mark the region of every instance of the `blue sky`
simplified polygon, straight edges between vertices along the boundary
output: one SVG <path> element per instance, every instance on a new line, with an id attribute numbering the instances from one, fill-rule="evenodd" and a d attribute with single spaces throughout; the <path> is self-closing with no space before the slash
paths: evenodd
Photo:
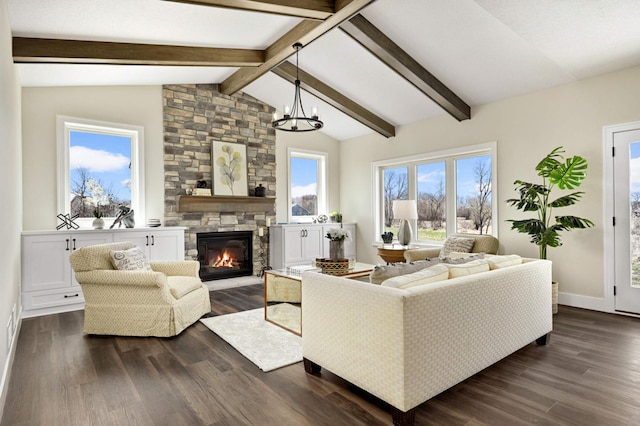
<path id="1" fill-rule="evenodd" d="M 75 175 L 73 171 L 80 167 L 86 168 L 90 177 L 100 181 L 104 189 L 112 188 L 114 194 L 121 200 L 131 200 L 130 179 L 131 139 L 127 137 L 70 131 L 70 165 L 72 180 Z"/>
<path id="2" fill-rule="evenodd" d="M 291 176 L 292 180 L 291 184 L 292 188 L 292 199 L 302 195 L 312 194 L 316 194 L 317 172 L 317 160 L 313 159 L 308 159 L 296 157 L 291 157 Z"/>
<path id="3" fill-rule="evenodd" d="M 640 142 L 634 142 L 630 144 L 630 181 L 631 185 L 630 192 L 640 192 Z"/>

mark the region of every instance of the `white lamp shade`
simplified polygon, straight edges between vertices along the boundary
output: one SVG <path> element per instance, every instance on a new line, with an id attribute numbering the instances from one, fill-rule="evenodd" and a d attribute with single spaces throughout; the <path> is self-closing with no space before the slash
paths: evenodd
<path id="1" fill-rule="evenodd" d="M 394 200 L 392 208 L 393 212 L 394 219 L 404 219 L 409 220 L 418 219 L 417 205 L 415 200 Z"/>

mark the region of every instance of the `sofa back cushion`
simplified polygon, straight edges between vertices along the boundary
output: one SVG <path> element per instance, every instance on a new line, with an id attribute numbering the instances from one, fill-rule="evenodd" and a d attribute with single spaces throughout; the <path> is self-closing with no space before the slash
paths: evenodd
<path id="1" fill-rule="evenodd" d="M 476 274 L 477 273 L 489 271 L 490 269 L 488 261 L 485 259 L 476 260 L 462 264 L 447 264 L 449 271 L 449 279 Z"/>
<path id="2" fill-rule="evenodd" d="M 443 264 L 437 264 L 433 266 L 425 268 L 416 272 L 395 277 L 383 281 L 381 285 L 387 287 L 392 287 L 401 289 L 405 289 L 435 282 L 447 280 L 449 276 L 449 270 L 447 266 Z"/>
<path id="3" fill-rule="evenodd" d="M 380 284 L 384 281 L 390 278 L 415 272 L 428 267 L 439 263 L 439 259 L 430 260 L 425 260 L 408 263 L 395 263 L 387 265 L 379 265 L 374 268 L 369 277 L 370 283 L 376 284 Z"/>
<path id="4" fill-rule="evenodd" d="M 523 260 L 519 255 L 512 254 L 514 255 L 503 255 L 487 256 L 486 259 L 489 264 L 491 270 L 522 264 Z"/>

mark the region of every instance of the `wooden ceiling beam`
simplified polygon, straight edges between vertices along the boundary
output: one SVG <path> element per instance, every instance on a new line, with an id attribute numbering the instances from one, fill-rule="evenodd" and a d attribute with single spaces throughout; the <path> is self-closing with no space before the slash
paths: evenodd
<path id="1" fill-rule="evenodd" d="M 460 121 L 471 118 L 470 107 L 452 91 L 416 61 L 407 53 L 365 18 L 359 14 L 342 24 L 340 28 L 374 55 L 421 91 L 456 119 Z"/>
<path id="2" fill-rule="evenodd" d="M 205 6 L 229 8 L 256 12 L 269 13 L 297 17 L 307 19 L 325 20 L 335 12 L 335 1 L 331 0 L 164 0 L 174 2 Z"/>
<path id="3" fill-rule="evenodd" d="M 388 138 L 395 136 L 395 127 L 384 120 L 314 77 L 301 69 L 298 69 L 301 88 L 321 99 L 327 103 L 380 134 Z M 271 71 L 277 75 L 294 84 L 296 79 L 296 67 L 289 62 L 285 61 Z"/>
<path id="4" fill-rule="evenodd" d="M 264 51 L 260 50 L 235 49 L 200 47 L 144 44 L 103 42 L 54 39 L 13 37 L 13 58 L 16 63 L 112 64 L 123 65 L 150 65 L 256 67 L 264 63 Z"/>
<path id="5" fill-rule="evenodd" d="M 375 0 L 336 0 L 335 13 L 323 21 L 316 21 L 305 19 L 266 49 L 265 63 L 255 68 L 241 68 L 222 82 L 220 86 L 221 93 L 228 95 L 235 93 L 265 74 L 295 53 L 293 43 L 300 42 L 305 46 L 356 14 Z"/>

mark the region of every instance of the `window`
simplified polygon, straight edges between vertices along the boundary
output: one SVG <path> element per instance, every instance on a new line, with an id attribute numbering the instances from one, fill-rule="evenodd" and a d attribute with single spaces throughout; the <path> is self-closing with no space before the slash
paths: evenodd
<path id="1" fill-rule="evenodd" d="M 308 151 L 294 150 L 290 149 L 288 152 L 289 156 L 289 221 L 294 222 L 311 222 L 316 216 L 327 212 L 326 201 L 326 174 L 327 154 Z"/>
<path id="2" fill-rule="evenodd" d="M 68 117 L 57 116 L 59 165 L 58 176 L 58 211 L 72 215 L 79 215 L 78 224 L 86 225 L 97 215 L 114 219 L 122 205 L 133 209 L 136 217 L 144 219 L 143 187 L 143 127 L 109 123 Z"/>
<path id="3" fill-rule="evenodd" d="M 373 173 L 377 183 L 375 196 L 377 216 L 376 240 L 380 240 L 380 233 L 389 231 L 397 235 L 399 220 L 393 218 L 392 205 L 394 200 L 407 199 L 416 199 L 419 218 L 412 222 L 413 238 L 417 243 L 444 241 L 447 235 L 453 233 L 496 234 L 493 224 L 497 216 L 497 207 L 493 203 L 492 192 L 496 187 L 495 159 L 496 155 L 496 142 L 485 144 L 373 163 Z"/>

